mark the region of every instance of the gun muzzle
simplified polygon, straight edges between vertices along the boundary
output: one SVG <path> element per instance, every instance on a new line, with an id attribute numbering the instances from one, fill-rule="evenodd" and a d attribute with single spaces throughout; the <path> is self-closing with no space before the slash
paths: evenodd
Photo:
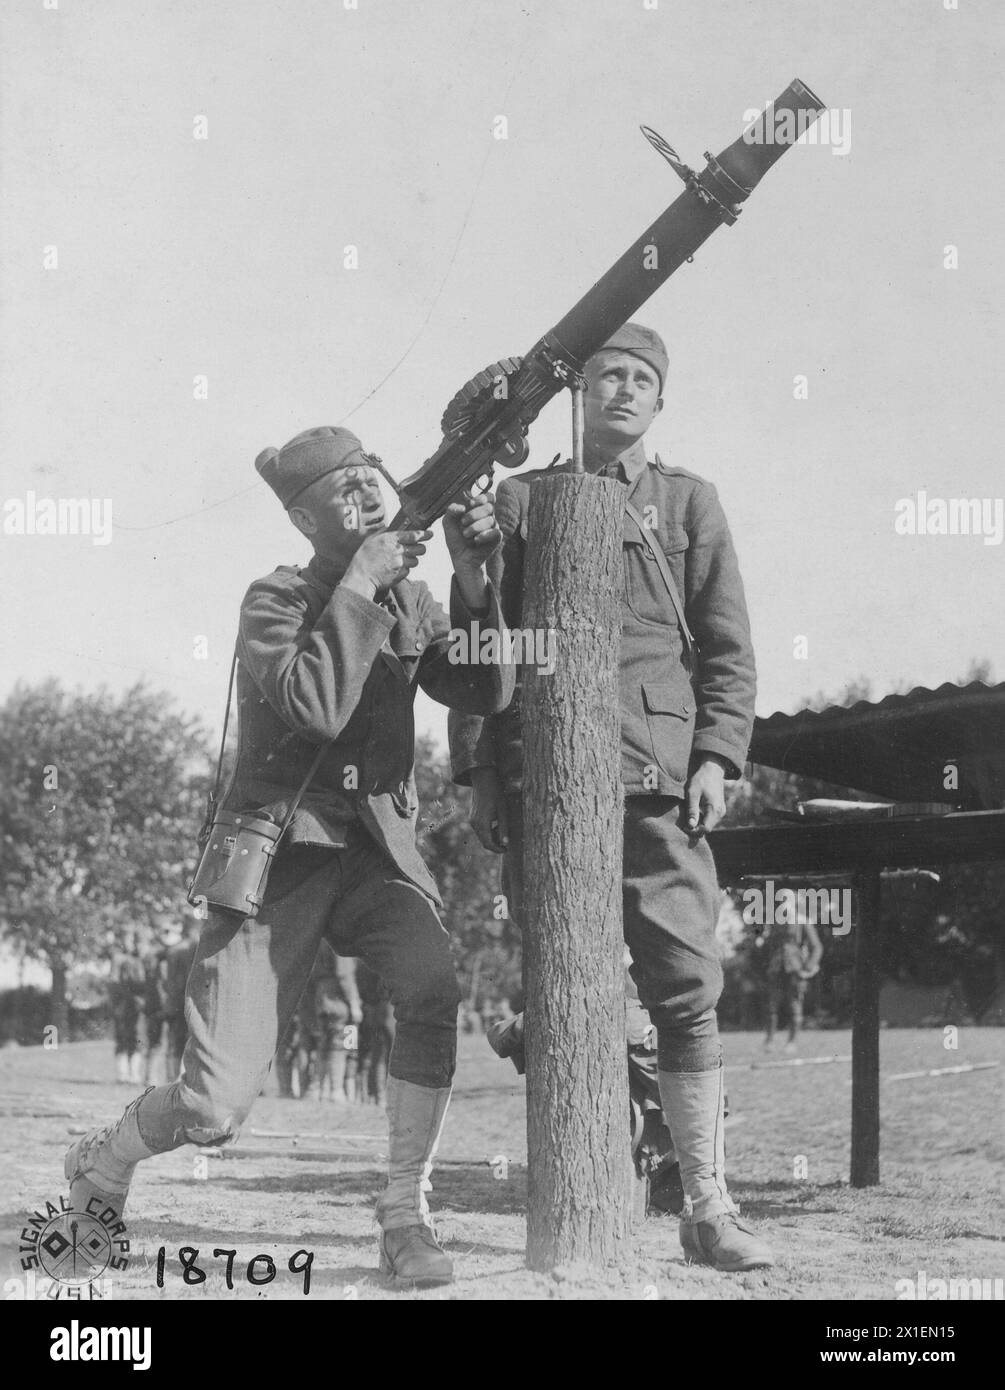
<path id="1" fill-rule="evenodd" d="M 690 259 L 718 226 L 735 222 L 741 206 L 770 167 L 815 121 L 825 106 L 806 85 L 797 79 L 718 157 L 707 154 L 708 166 L 698 175 L 674 158 L 671 162 L 686 184 L 685 190 L 529 354 L 530 359 L 541 344 L 579 369 L 685 261 Z"/>
<path id="2" fill-rule="evenodd" d="M 719 155 L 717 162 L 734 184 L 745 190 L 744 197 L 748 195 L 785 150 L 809 129 L 826 107 L 801 80 L 795 79 L 781 94 L 742 134 L 737 140 Z"/>

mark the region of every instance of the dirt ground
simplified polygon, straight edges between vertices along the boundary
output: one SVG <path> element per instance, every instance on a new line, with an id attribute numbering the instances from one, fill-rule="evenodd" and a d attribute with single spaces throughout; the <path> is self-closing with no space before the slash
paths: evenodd
<path id="1" fill-rule="evenodd" d="M 635 1235 L 633 1256 L 620 1268 L 602 1271 L 572 1268 L 541 1276 L 524 1268 L 526 1159 L 524 1082 L 477 1037 L 462 1037 L 456 1090 L 447 1122 L 432 1203 L 457 1275 L 453 1286 L 418 1294 L 387 1290 L 378 1276 L 373 1201 L 381 1185 L 387 1127 L 378 1108 L 261 1097 L 236 1148 L 208 1160 L 191 1146 L 156 1158 L 139 1168 L 127 1212 L 132 1247 L 130 1267 L 109 1288 L 111 1298 L 303 1298 L 302 1276 L 287 1269 L 297 1249 L 313 1250 L 311 1299 L 892 1299 L 898 1278 L 1001 1278 L 1005 1272 L 1001 1179 L 1005 1029 L 963 1029 L 957 1050 L 945 1050 L 942 1030 L 885 1030 L 882 1039 L 882 1186 L 857 1192 L 848 1186 L 850 1115 L 850 1034 L 810 1031 L 795 1054 L 763 1052 L 758 1035 L 725 1034 L 728 1091 L 727 1152 L 732 1195 L 776 1249 L 777 1266 L 769 1271 L 730 1276 L 684 1264 L 674 1220 L 647 1220 Z M 63 1193 L 62 1155 L 74 1128 L 114 1119 L 133 1090 L 115 1086 L 109 1042 L 3 1051 L 0 1087 L 0 1272 L 7 1299 L 18 1297 L 18 1235 L 28 1215 Z M 248 1283 L 247 1264 L 257 1254 L 271 1254 L 279 1272 L 265 1288 Z M 185 1284 L 177 1250 L 197 1246 L 205 1283 Z M 224 1283 L 224 1257 L 213 1258 L 213 1249 L 236 1249 L 233 1292 Z M 998 1065 L 942 1076 L 903 1074 L 977 1063 Z M 166 1250 L 163 1289 L 156 1286 L 156 1259 L 159 1246 Z"/>

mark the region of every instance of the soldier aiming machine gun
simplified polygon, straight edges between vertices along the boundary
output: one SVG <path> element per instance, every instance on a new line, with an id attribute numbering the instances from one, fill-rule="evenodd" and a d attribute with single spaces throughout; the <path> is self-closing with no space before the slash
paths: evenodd
<path id="1" fill-rule="evenodd" d="M 581 421 L 583 365 L 683 263 L 687 262 L 720 224 L 733 225 L 746 198 L 775 161 L 817 118 L 824 106 L 798 78 L 717 158 L 706 152 L 707 165 L 700 174 L 689 168 L 658 134 L 644 125 L 641 131 L 685 183 L 685 190 L 560 321 L 522 357 L 504 358 L 468 382 L 449 404 L 440 422 L 444 438 L 435 453 L 410 477 L 395 487 L 401 507 L 390 528 L 428 527 L 445 512 L 451 502 L 497 464 L 513 469 L 522 465 L 528 456 L 527 430 L 548 401 L 564 387 L 572 387 L 577 405 L 575 420 Z"/>

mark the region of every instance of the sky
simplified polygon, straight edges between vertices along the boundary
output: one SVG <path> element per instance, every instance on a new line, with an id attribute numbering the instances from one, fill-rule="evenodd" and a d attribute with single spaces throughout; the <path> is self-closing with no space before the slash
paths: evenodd
<path id="1" fill-rule="evenodd" d="M 23 0 L 0 10 L 0 509 L 0 522 L 36 499 L 94 499 L 111 536 L 0 534 L 0 699 L 18 679 L 122 690 L 141 678 L 218 731 L 241 598 L 251 581 L 280 564 L 306 563 L 310 552 L 252 466 L 258 452 L 314 425 L 347 423 L 403 479 L 436 449 L 443 406 L 468 378 L 496 359 L 528 350 L 677 195 L 680 185 L 637 130 L 650 124 L 696 166 L 737 137 L 745 119 L 799 76 L 831 109 L 832 142 L 797 145 L 765 176 L 734 227 L 721 229 L 635 316 L 664 334 L 671 358 L 665 408 L 646 440 L 664 459 L 714 481 L 735 535 L 751 615 L 762 716 L 866 676 L 875 692 L 958 679 L 980 657 L 1004 680 L 1005 544 L 988 535 L 897 534 L 897 504 L 907 499 L 1002 499 L 1003 211 L 999 125 L 1005 8 L 994 0 L 764 0 L 357 0 L 171 0 Z M 531 428 L 532 467 L 569 448 L 568 398 L 557 399 Z M 439 534 L 418 574 L 445 598 L 450 568 Z M 417 727 L 443 741 L 446 712 L 419 695 Z"/>

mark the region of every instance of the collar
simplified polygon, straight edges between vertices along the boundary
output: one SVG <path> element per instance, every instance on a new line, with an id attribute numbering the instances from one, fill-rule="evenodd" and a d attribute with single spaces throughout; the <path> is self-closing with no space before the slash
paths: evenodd
<path id="1" fill-rule="evenodd" d="M 640 439 L 633 444 L 630 449 L 620 456 L 617 461 L 626 480 L 630 485 L 634 485 L 648 466 L 643 443 Z"/>
<path id="2" fill-rule="evenodd" d="M 603 466 L 598 472 L 626 481 L 630 487 L 634 486 L 648 465 L 643 442 L 639 439 L 623 453 Z"/>
<path id="3" fill-rule="evenodd" d="M 301 572 L 305 577 L 323 587 L 331 588 L 335 587 L 345 573 L 345 566 L 334 560 L 319 555 L 315 553 L 307 565 L 301 568 Z"/>

